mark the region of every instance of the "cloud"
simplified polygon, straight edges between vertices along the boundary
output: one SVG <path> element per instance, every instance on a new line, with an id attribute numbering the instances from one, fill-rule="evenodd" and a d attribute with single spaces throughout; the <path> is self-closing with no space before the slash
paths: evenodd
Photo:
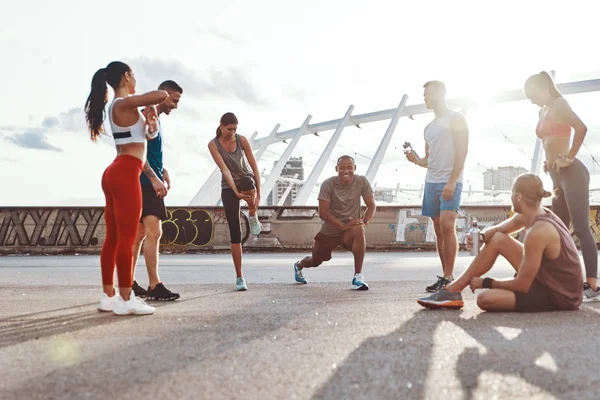
<path id="1" fill-rule="evenodd" d="M 214 27 L 209 27 L 207 28 L 201 28 L 197 29 L 197 33 L 203 36 L 207 36 L 215 38 L 224 41 L 235 44 L 241 44 L 242 40 L 239 37 L 226 32 L 224 32 Z"/>
<path id="2" fill-rule="evenodd" d="M 21 148 L 62 152 L 63 150 L 49 143 L 47 136 L 48 133 L 56 131 L 65 132 L 86 132 L 86 127 L 85 116 L 82 108 L 73 108 L 56 116 L 46 116 L 38 127 L 30 127 L 19 133 L 20 129 L 16 127 L 5 126 L 0 128 L 0 130 L 8 132 L 8 134 L 3 134 L 5 140 L 12 142 Z"/>
<path id="3" fill-rule="evenodd" d="M 77 107 L 69 110 L 69 111 L 61 113 L 57 118 L 58 120 L 58 125 L 54 127 L 62 130 L 60 131 L 75 132 L 84 132 L 87 128 L 84 111 L 82 107 Z"/>
<path id="4" fill-rule="evenodd" d="M 60 123 L 59 119 L 56 117 L 46 117 L 42 122 L 42 127 L 50 129 L 55 127 L 59 125 Z"/>
<path id="5" fill-rule="evenodd" d="M 281 87 L 281 93 L 285 96 L 291 98 L 295 100 L 304 101 L 307 99 L 307 92 L 300 88 L 292 86 L 286 85 Z"/>
<path id="6" fill-rule="evenodd" d="M 45 150 L 49 150 L 59 152 L 63 150 L 50 144 L 47 139 L 44 128 L 36 127 L 27 129 L 22 133 L 11 136 L 5 137 L 5 140 L 12 142 L 21 148 L 32 149 Z"/>
<path id="7" fill-rule="evenodd" d="M 183 87 L 184 95 L 204 100 L 208 97 L 219 98 L 235 98 L 250 105 L 259 106 L 268 105 L 268 101 L 259 94 L 246 71 L 241 67 L 211 67 L 200 76 L 200 71 L 196 71 L 184 66 L 181 62 L 144 58 L 139 58 L 129 61 L 139 78 L 140 82 L 151 82 L 155 86 L 167 79 L 175 80 Z"/>

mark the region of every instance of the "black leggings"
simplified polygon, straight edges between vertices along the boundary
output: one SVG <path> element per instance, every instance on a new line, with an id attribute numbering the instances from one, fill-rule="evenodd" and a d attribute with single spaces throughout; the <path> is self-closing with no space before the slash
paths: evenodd
<path id="1" fill-rule="evenodd" d="M 228 189 L 222 189 L 221 197 L 230 233 L 230 240 L 232 244 L 241 243 L 241 235 L 240 212 L 240 200 L 232 189 L 226 188 Z"/>
<path id="2" fill-rule="evenodd" d="M 574 233 L 579 239 L 586 271 L 587 278 L 597 278 L 597 273 L 598 255 L 597 246 L 592 233 L 589 220 L 590 215 L 589 194 L 589 183 L 590 179 L 589 172 L 583 163 L 576 158 L 570 166 L 561 169 L 558 173 L 554 170 L 550 171 L 554 187 L 557 191 L 556 195 L 552 202 L 552 210 L 562 221 L 569 228 L 571 221 L 573 224 L 573 229 Z"/>

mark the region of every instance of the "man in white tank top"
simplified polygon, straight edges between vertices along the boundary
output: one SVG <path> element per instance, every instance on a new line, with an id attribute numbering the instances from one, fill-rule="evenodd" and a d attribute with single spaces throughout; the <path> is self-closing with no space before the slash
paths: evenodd
<path id="1" fill-rule="evenodd" d="M 458 244 L 455 225 L 461 197 L 464 165 L 468 149 L 468 127 L 465 117 L 461 114 L 448 108 L 445 99 L 446 90 L 444 83 L 437 81 L 429 81 L 424 86 L 424 95 L 426 106 L 434 111 L 435 119 L 425 127 L 425 155 L 422 159 L 413 151 L 406 152 L 408 160 L 422 167 L 427 168 L 422 209 L 422 214 L 432 218 L 436 236 L 436 246 L 442 264 L 443 274 L 435 283 L 425 289 L 429 292 L 434 292 L 443 288 L 453 280 L 453 270 L 458 248 Z"/>

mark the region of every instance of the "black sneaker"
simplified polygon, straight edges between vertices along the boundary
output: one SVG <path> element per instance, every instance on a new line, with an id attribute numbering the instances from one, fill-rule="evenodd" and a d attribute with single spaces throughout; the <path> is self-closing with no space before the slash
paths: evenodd
<path id="1" fill-rule="evenodd" d="M 147 295 L 147 291 L 143 288 L 134 280 L 133 282 L 132 289 L 136 297 L 145 298 Z"/>
<path id="2" fill-rule="evenodd" d="M 172 301 L 177 299 L 181 296 L 177 293 L 173 293 L 165 287 L 163 283 L 158 283 L 154 289 L 148 288 L 147 295 L 147 300 L 154 301 Z"/>
<path id="3" fill-rule="evenodd" d="M 429 292 L 436 292 L 444 288 L 449 284 L 451 283 L 451 280 L 447 279 L 443 277 L 437 276 L 438 280 L 433 284 L 429 286 L 426 287 L 426 291 Z"/>

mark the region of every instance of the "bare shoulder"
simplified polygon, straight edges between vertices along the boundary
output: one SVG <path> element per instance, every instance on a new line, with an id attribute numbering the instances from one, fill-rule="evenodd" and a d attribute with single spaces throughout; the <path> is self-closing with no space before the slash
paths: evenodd
<path id="1" fill-rule="evenodd" d="M 528 231 L 525 237 L 525 242 L 536 244 L 547 244 L 554 240 L 559 239 L 559 234 L 556 228 L 552 223 L 545 221 L 540 220 L 535 223 Z"/>
<path id="2" fill-rule="evenodd" d="M 570 105 L 568 101 L 563 97 L 556 98 L 552 105 L 554 109 L 554 112 L 560 115 L 564 115 L 566 113 L 570 113 L 572 110 Z"/>
<path id="3" fill-rule="evenodd" d="M 461 112 L 453 110 L 450 110 L 450 118 L 452 122 L 456 125 L 466 125 L 466 118 Z"/>
<path id="4" fill-rule="evenodd" d="M 214 139 L 211 139 L 208 144 L 208 148 L 211 149 L 216 148 L 216 144 Z"/>

